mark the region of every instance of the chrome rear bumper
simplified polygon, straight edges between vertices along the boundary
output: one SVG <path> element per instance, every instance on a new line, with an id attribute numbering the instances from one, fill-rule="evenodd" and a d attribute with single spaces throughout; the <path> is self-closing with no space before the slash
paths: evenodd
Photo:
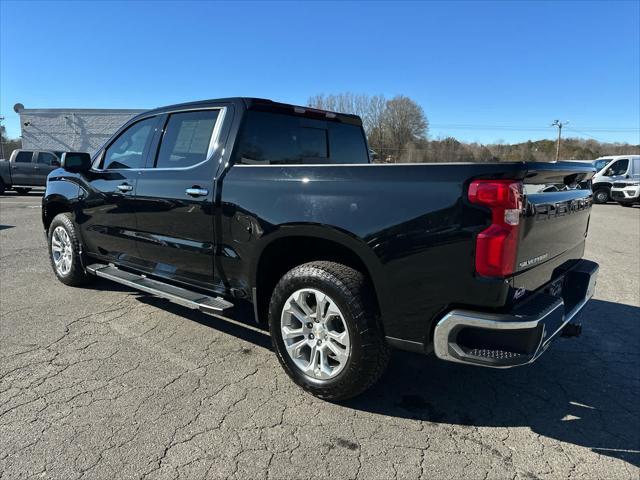
<path id="1" fill-rule="evenodd" d="M 523 365 L 533 362 L 548 348 L 552 341 L 562 330 L 582 309 L 594 293 L 597 279 L 598 265 L 592 261 L 582 260 L 562 277 L 562 296 L 555 296 L 541 292 L 531 296 L 508 313 L 489 313 L 458 309 L 450 311 L 438 322 L 434 332 L 434 349 L 436 356 L 442 360 L 498 368 L 506 368 Z"/>

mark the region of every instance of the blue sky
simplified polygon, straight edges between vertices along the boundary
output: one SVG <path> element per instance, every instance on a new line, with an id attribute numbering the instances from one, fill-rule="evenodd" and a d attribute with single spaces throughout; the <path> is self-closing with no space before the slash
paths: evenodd
<path id="1" fill-rule="evenodd" d="M 640 144 L 640 2 L 422 2 L 396 3 L 192 2 L 0 2 L 0 109 L 10 136 L 19 136 L 19 120 L 12 107 L 17 101 L 29 108 L 149 108 L 183 101 L 229 96 L 255 96 L 304 105 L 311 94 L 345 92 L 409 96 L 422 105 L 431 124 L 430 138 L 449 136 L 485 143 L 501 140 L 507 142 L 554 137 L 553 119 L 570 120 L 566 135 Z"/>

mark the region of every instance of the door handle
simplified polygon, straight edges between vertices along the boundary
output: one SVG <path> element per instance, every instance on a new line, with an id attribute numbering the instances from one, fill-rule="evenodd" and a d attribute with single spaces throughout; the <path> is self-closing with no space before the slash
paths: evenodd
<path id="1" fill-rule="evenodd" d="M 188 188 L 185 191 L 186 194 L 193 197 L 199 197 L 208 195 L 208 190 L 195 186 L 194 187 Z"/>
<path id="2" fill-rule="evenodd" d="M 122 192 L 128 192 L 133 190 L 133 188 L 132 186 L 125 183 L 118 185 L 118 190 L 120 190 Z"/>

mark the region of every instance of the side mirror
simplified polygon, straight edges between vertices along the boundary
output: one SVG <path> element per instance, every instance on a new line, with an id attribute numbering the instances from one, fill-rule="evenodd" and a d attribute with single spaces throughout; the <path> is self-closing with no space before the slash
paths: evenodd
<path id="1" fill-rule="evenodd" d="M 51 159 L 50 165 L 56 167 L 60 167 L 61 165 L 60 161 L 57 159 L 53 159 L 52 161 Z"/>
<path id="2" fill-rule="evenodd" d="M 89 154 L 85 152 L 66 152 L 62 154 L 60 165 L 62 168 L 70 172 L 80 173 L 90 170 L 92 163 L 91 158 Z"/>

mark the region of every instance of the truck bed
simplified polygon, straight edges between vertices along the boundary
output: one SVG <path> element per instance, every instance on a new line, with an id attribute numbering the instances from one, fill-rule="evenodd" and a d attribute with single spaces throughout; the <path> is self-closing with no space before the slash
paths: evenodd
<path id="1" fill-rule="evenodd" d="M 591 202 L 591 191 L 579 187 L 588 183 L 594 171 L 581 165 L 569 163 L 513 163 L 321 165 L 234 166 L 225 173 L 221 194 L 223 205 L 222 232 L 241 232 L 238 222 L 256 224 L 266 236 L 276 230 L 282 235 L 289 229 L 305 227 L 310 235 L 328 236 L 318 225 L 332 225 L 330 239 L 355 251 L 364 259 L 375 285 L 388 336 L 415 342 L 421 349 L 427 342 L 432 322 L 439 312 L 458 305 L 470 305 L 490 309 L 505 308 L 521 288 L 534 290 L 551 281 L 557 266 L 581 258 L 587 228 Z M 525 185 L 524 206 L 516 274 L 506 279 L 484 279 L 477 276 L 474 269 L 475 236 L 491 222 L 487 209 L 470 203 L 467 198 L 468 186 L 473 179 L 521 179 Z M 265 246 L 258 238 L 232 244 L 237 255 L 221 257 L 222 268 L 230 281 L 246 278 L 249 286 L 253 266 L 248 259 L 257 258 Z M 242 280 L 233 287 L 244 288 Z"/>

